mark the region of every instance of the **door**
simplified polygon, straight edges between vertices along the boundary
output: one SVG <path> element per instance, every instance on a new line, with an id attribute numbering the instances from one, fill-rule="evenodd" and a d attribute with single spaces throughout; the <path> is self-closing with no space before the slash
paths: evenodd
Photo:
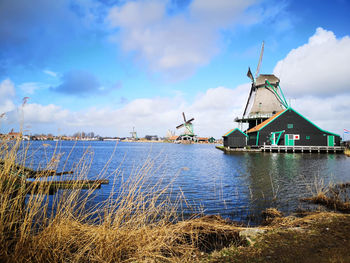
<path id="1" fill-rule="evenodd" d="M 292 134 L 285 134 L 285 145 L 288 146 L 294 146 L 294 135 Z"/>
<path id="2" fill-rule="evenodd" d="M 327 136 L 328 146 L 332 146 L 333 148 L 334 144 L 334 136 Z"/>

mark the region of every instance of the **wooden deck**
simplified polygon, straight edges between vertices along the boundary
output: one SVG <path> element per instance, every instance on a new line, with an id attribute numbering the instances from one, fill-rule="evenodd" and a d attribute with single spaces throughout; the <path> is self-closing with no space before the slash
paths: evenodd
<path id="1" fill-rule="evenodd" d="M 225 152 L 225 153 L 242 152 L 265 152 L 296 153 L 334 153 L 343 154 L 345 149 L 343 146 L 332 146 L 334 147 L 326 146 L 288 146 L 280 145 L 282 146 L 275 145 L 277 146 L 269 145 L 265 145 L 257 148 L 232 148 L 220 146 L 216 146 L 216 148 Z"/>
<path id="2" fill-rule="evenodd" d="M 342 146 L 289 146 L 269 145 L 265 145 L 260 147 L 263 152 L 285 152 L 314 153 L 344 153 L 344 149 L 346 149 Z"/>

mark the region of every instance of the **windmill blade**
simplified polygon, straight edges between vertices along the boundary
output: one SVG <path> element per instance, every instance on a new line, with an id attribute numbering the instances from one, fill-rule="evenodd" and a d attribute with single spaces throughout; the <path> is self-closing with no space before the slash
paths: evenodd
<path id="1" fill-rule="evenodd" d="M 258 73 L 259 73 L 262 60 L 263 56 L 264 48 L 264 42 L 263 40 L 262 44 L 260 56 L 256 72 L 255 77 L 256 79 L 258 75 Z"/>
<path id="2" fill-rule="evenodd" d="M 185 125 L 183 124 L 180 125 L 175 128 L 178 129 L 179 129 L 183 127 Z"/>
<path id="3" fill-rule="evenodd" d="M 252 84 L 249 95 L 245 108 L 242 118 L 244 118 L 245 115 L 246 117 L 246 115 L 250 101 L 252 100 L 252 97 L 254 89 L 254 83 L 252 83 Z"/>
<path id="4" fill-rule="evenodd" d="M 184 112 L 182 113 L 184 121 L 185 122 L 186 122 L 186 118 Z"/>
<path id="5" fill-rule="evenodd" d="M 251 72 L 251 70 L 249 66 L 248 69 L 247 75 L 252 81 L 253 82 L 254 82 L 254 78 Z"/>
<path id="6" fill-rule="evenodd" d="M 195 120 L 194 119 L 194 118 L 192 118 L 185 123 L 190 123 Z"/>

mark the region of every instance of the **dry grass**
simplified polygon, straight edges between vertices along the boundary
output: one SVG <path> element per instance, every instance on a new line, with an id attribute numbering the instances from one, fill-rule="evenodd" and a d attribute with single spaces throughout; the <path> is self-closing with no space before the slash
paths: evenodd
<path id="1" fill-rule="evenodd" d="M 350 149 L 348 148 L 347 147 L 344 151 L 344 154 L 349 157 L 350 157 Z"/>
<path id="2" fill-rule="evenodd" d="M 60 154 L 56 153 L 48 160 L 48 166 L 34 179 L 38 187 L 29 187 L 25 175 L 24 163 L 28 163 L 28 149 L 20 150 L 21 141 L 9 141 L 3 140 L 0 144 L 0 155 L 2 160 L 0 168 L 0 262 L 164 262 L 192 262 L 198 259 L 202 253 L 219 249 L 232 243 L 240 243 L 237 230 L 229 227 L 225 221 L 215 217 L 206 217 L 189 221 L 181 221 L 178 212 L 183 200 L 182 196 L 171 202 L 167 194 L 171 192 L 170 185 L 161 188 L 161 181 L 155 184 L 148 180 L 154 171 L 153 162 L 149 160 L 126 179 L 117 171 L 112 175 L 115 179 L 110 197 L 103 203 L 98 204 L 92 208 L 88 205 L 92 198 L 97 186 L 87 190 L 72 189 L 62 190 L 50 201 L 47 197 L 50 192 L 50 185 L 52 181 L 48 175 L 57 169 Z M 74 169 L 75 179 L 87 179 L 87 174 L 91 165 L 93 154 L 89 149 Z M 99 176 L 106 176 L 106 166 Z"/>
<path id="3" fill-rule="evenodd" d="M 302 198 L 301 201 L 308 202 L 315 204 L 321 205 L 329 209 L 345 213 L 350 213 L 350 183 L 345 183 L 335 184 L 330 182 L 326 185 L 322 179 L 315 179 L 315 183 L 314 183 L 313 187 L 310 187 L 310 192 L 312 193 L 312 197 Z"/>
<path id="4" fill-rule="evenodd" d="M 311 213 L 302 218 L 298 218 L 293 216 L 278 218 L 274 220 L 273 224 L 264 228 L 265 232 L 256 235 L 254 244 L 249 246 L 232 246 L 210 254 L 204 262 L 212 263 L 231 262 L 255 262 L 277 263 L 284 262 L 303 262 L 308 263 L 313 262 L 317 263 L 322 262 L 350 262 L 349 245 L 350 247 L 350 215 L 336 213 L 324 212 L 322 213 Z"/>

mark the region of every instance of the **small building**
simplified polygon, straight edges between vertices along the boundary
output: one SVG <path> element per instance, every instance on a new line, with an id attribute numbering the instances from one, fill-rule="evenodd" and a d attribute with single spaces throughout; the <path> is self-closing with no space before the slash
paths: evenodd
<path id="1" fill-rule="evenodd" d="M 200 143 L 208 143 L 208 139 L 210 138 L 204 137 L 197 137 L 197 142 Z"/>
<path id="2" fill-rule="evenodd" d="M 326 131 L 320 128 L 292 108 L 290 106 L 289 108 L 282 110 L 263 122 L 247 131 L 248 137 L 248 145 L 254 146 L 271 145 L 298 146 L 340 146 L 340 136 L 331 132 Z"/>
<path id="3" fill-rule="evenodd" d="M 12 140 L 12 139 L 14 140 L 20 138 L 22 138 L 22 133 L 20 132 L 14 132 L 14 129 L 10 129 L 12 130 L 8 133 L 7 138 Z"/>
<path id="4" fill-rule="evenodd" d="M 215 143 L 215 141 L 216 141 L 214 137 L 210 137 L 208 140 L 209 143 Z"/>
<path id="5" fill-rule="evenodd" d="M 159 139 L 157 135 L 146 135 L 145 138 L 146 140 L 153 141 L 158 141 Z"/>
<path id="6" fill-rule="evenodd" d="M 248 135 L 237 128 L 236 128 L 229 131 L 224 135 L 223 136 L 223 143 L 224 147 L 237 148 L 242 148 L 246 146 L 247 145 L 247 141 Z"/>
<path id="7" fill-rule="evenodd" d="M 168 137 L 170 138 L 167 138 L 168 141 L 175 142 L 177 139 L 178 141 L 179 136 L 175 135 L 172 136 Z"/>

